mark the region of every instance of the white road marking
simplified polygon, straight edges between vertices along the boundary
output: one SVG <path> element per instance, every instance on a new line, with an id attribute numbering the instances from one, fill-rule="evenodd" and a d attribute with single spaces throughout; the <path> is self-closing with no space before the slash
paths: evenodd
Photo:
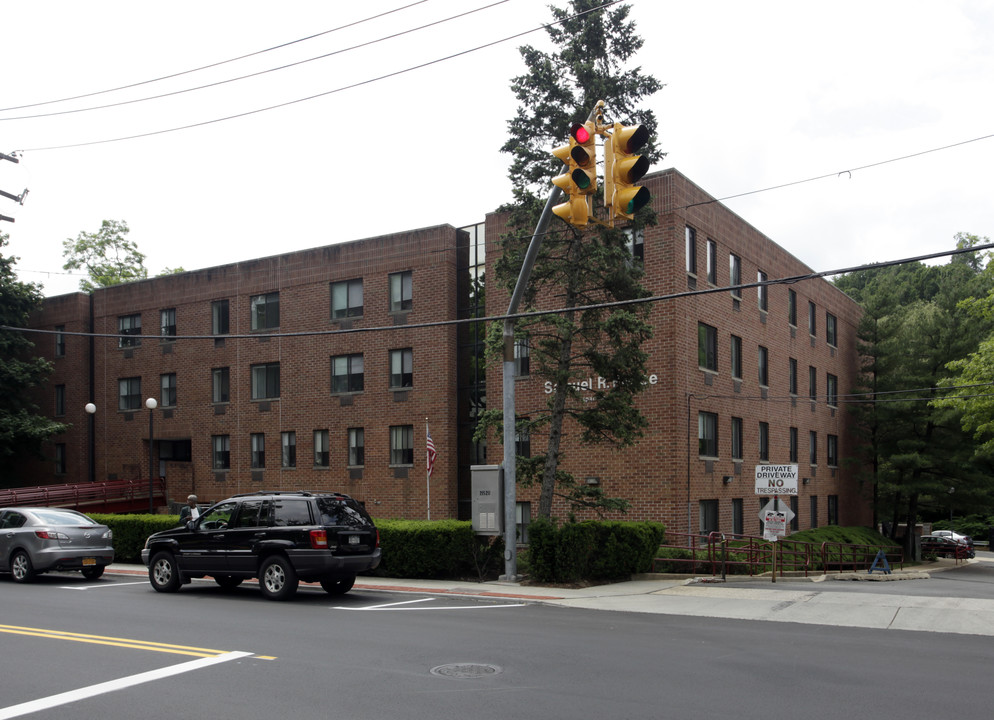
<path id="1" fill-rule="evenodd" d="M 207 658 L 203 658 L 103 683 L 0 709 L 0 720 L 6 720 L 79 701 L 85 699 L 165 678 L 252 655 L 253 653 L 235 651 Z"/>
<path id="2" fill-rule="evenodd" d="M 75 590 L 84 590 L 101 589 L 117 587 L 129 585 L 143 585 L 147 584 L 147 580 L 136 582 L 117 583 L 83 586 L 60 586 L 60 589 Z"/>
<path id="3" fill-rule="evenodd" d="M 494 605 L 452 606 L 414 607 L 398 607 L 416 603 L 433 601 L 438 598 L 424 598 L 420 599 L 379 605 L 360 607 L 353 607 L 337 606 L 333 609 L 364 611 L 393 611 L 412 610 L 416 611 L 431 610 L 448 610 L 481 609 L 519 607 L 525 606 L 525 603 Z"/>

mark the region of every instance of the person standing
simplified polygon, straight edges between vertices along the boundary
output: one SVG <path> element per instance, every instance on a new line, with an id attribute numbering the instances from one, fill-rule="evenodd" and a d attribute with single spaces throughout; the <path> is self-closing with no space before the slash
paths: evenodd
<path id="1" fill-rule="evenodd" d="M 185 524 L 198 518 L 200 514 L 197 503 L 197 496 L 193 494 L 190 494 L 187 499 L 187 504 L 181 509 L 180 518 L 180 523 Z"/>

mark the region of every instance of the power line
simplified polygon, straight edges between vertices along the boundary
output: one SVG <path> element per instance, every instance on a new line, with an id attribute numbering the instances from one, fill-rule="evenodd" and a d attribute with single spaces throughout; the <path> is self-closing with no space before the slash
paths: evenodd
<path id="1" fill-rule="evenodd" d="M 366 47 L 457 19 L 511 1 L 509 0 L 497 0 L 496 2 L 439 20 L 345 48 L 309 58 L 252 73 L 193 87 L 160 94 L 100 105 L 74 109 L 5 118 L 0 118 L 0 122 L 58 116 L 111 108 L 155 100 L 219 86 L 276 72 Z"/>

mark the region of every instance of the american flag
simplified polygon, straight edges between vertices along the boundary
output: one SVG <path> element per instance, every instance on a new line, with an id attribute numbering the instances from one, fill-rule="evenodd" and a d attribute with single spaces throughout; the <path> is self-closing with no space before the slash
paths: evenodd
<path id="1" fill-rule="evenodd" d="M 427 424 L 426 425 L 426 434 L 427 438 L 426 443 L 426 465 L 428 478 L 431 477 L 437 453 Z"/>

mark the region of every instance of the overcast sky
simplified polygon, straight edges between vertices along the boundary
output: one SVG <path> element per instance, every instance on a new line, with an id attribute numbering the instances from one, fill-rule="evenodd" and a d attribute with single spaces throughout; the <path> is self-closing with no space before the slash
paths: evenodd
<path id="1" fill-rule="evenodd" d="M 70 102 L 21 107 L 139 83 L 279 46 L 402 7 L 415 0 L 316 1 L 178 0 L 166 3 L 61 1 L 3 3 L 1 109 L 0 122 L 0 152 L 23 151 L 20 164 L 0 162 L 0 189 L 16 195 L 29 188 L 23 207 L 0 197 L 0 213 L 17 219 L 1 223 L 22 280 L 41 283 L 47 296 L 75 291 L 80 278 L 63 272 L 62 242 L 109 219 L 127 221 L 151 274 L 180 266 L 190 270 L 438 224 L 471 225 L 510 197 L 506 157 L 499 152 L 516 105 L 509 81 L 524 70 L 517 48 L 524 43 L 550 48 L 542 30 L 407 72 L 403 71 L 534 29 L 552 18 L 544 1 L 510 0 L 448 22 L 354 50 L 348 48 L 488 5 L 495 0 L 427 0 L 383 17 L 203 71 Z M 724 204 L 817 271 L 950 249 L 957 231 L 994 237 L 994 3 L 912 0 L 805 2 L 631 0 L 631 12 L 646 43 L 636 62 L 667 86 L 648 101 L 659 121 L 659 146 L 669 154 L 655 171 L 673 166 L 718 199 L 752 192 Z M 20 118 L 171 93 L 330 54 L 323 59 L 193 92 L 87 112 Z M 831 177 L 764 192 L 753 192 L 826 175 Z M 116 142 L 101 141 L 148 133 L 160 134 Z M 443 153 L 432 151 L 432 137 L 442 140 Z"/>

